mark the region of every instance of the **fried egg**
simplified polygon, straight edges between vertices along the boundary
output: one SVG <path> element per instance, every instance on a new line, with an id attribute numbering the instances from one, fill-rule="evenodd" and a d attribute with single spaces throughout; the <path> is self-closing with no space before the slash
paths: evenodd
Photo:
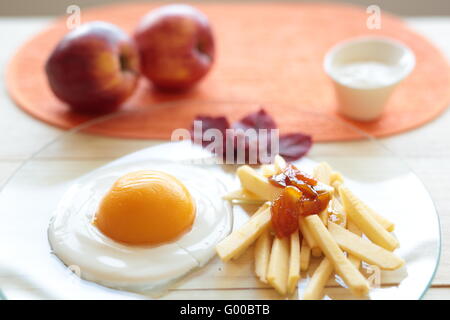
<path id="1" fill-rule="evenodd" d="M 207 170 L 193 165 L 139 162 L 119 161 L 96 170 L 84 176 L 71 185 L 56 210 L 48 230 L 49 242 L 53 253 L 67 266 L 79 269 L 81 278 L 112 288 L 136 292 L 149 292 L 168 288 L 173 282 L 189 272 L 206 264 L 215 254 L 215 245 L 231 231 L 231 206 L 220 198 L 226 190 L 222 182 Z"/>
<path id="2" fill-rule="evenodd" d="M 195 215 L 195 204 L 187 188 L 175 177 L 160 171 L 144 170 L 126 174 L 117 180 L 101 201 L 93 222 L 96 227 L 104 234 L 114 240 L 129 245 L 155 245 L 172 242 L 192 226 Z"/>

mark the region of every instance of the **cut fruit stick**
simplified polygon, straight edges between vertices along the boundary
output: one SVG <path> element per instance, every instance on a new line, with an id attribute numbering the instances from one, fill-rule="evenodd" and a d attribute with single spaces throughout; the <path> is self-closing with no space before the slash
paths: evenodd
<path id="1" fill-rule="evenodd" d="M 255 246 L 254 252 L 255 262 L 255 271 L 256 275 L 263 283 L 267 283 L 267 272 L 270 256 L 271 247 L 272 243 L 272 237 L 269 230 L 267 228 L 257 240 Z"/>
<path id="2" fill-rule="evenodd" d="M 274 158 L 274 165 L 277 172 L 278 173 L 280 173 L 286 168 L 287 164 L 285 160 L 282 156 L 278 155 L 277 154 Z"/>
<path id="3" fill-rule="evenodd" d="M 258 214 L 267 209 L 270 209 L 271 207 L 271 202 L 266 201 L 266 202 L 261 205 L 255 212 L 253 215 Z"/>
<path id="4" fill-rule="evenodd" d="M 362 233 L 360 229 L 351 221 L 350 220 L 347 224 L 347 229 L 359 237 L 363 236 L 362 235 Z M 359 269 L 361 264 L 361 259 L 351 254 L 348 254 L 348 258 L 353 265 L 355 265 L 355 267 Z"/>
<path id="5" fill-rule="evenodd" d="M 324 258 L 319 266 L 315 271 L 305 291 L 304 296 L 304 300 L 317 300 L 322 299 L 323 294 L 323 290 L 328 280 L 332 274 L 334 269 L 332 265 L 328 259 Z M 337 198 L 333 198 L 331 205 L 332 212 L 329 217 L 329 221 L 343 226 L 347 225 L 346 216 L 342 206 Z M 348 259 L 358 270 L 360 265 L 360 260 L 352 255 L 348 255 Z"/>
<path id="6" fill-rule="evenodd" d="M 224 261 L 228 261 L 231 259 L 239 257 L 270 225 L 271 218 L 270 205 L 264 204 L 265 208 L 251 216 L 251 218 L 242 226 L 238 229 L 234 231 L 224 239 L 216 246 L 216 250 L 220 258 Z"/>
<path id="7" fill-rule="evenodd" d="M 377 222 L 381 225 L 389 232 L 393 232 L 395 228 L 395 224 L 379 214 L 371 208 L 366 205 L 367 204 L 362 204 L 370 214 L 374 217 Z"/>
<path id="8" fill-rule="evenodd" d="M 301 258 L 299 234 L 298 231 L 291 234 L 290 239 L 290 253 L 288 281 L 287 286 L 287 290 L 288 294 L 292 294 L 294 291 L 300 278 L 300 260 Z"/>
<path id="9" fill-rule="evenodd" d="M 393 232 L 395 228 L 395 224 L 379 214 L 374 210 L 361 201 L 361 206 L 362 206 L 374 217 L 376 221 L 380 224 L 389 232 Z M 339 189 L 338 187 L 337 191 Z"/>
<path id="10" fill-rule="evenodd" d="M 320 182 L 326 185 L 330 185 L 330 179 L 332 171 L 332 169 L 329 164 L 325 162 L 320 162 L 313 170 L 313 177 Z M 327 224 L 329 212 L 328 207 L 327 209 L 322 211 L 319 215 L 325 225 Z"/>
<path id="11" fill-rule="evenodd" d="M 388 250 L 392 251 L 399 247 L 399 243 L 397 239 L 384 228 L 372 215 L 362 201 L 355 196 L 346 186 L 339 186 L 339 193 L 349 219 L 354 222 L 363 233 L 374 243 Z"/>
<path id="12" fill-rule="evenodd" d="M 335 211 L 345 213 L 344 209 L 340 201 L 335 196 L 333 199 L 332 206 L 334 211 L 335 209 Z"/>
<path id="13" fill-rule="evenodd" d="M 299 219 L 299 228 L 301 233 L 303 237 L 303 241 L 305 241 L 305 238 L 307 243 L 310 248 L 311 248 L 311 252 L 314 257 L 320 257 L 321 255 L 321 251 L 317 244 L 317 243 L 314 237 L 307 226 L 305 222 L 305 217 L 300 216 Z"/>
<path id="14" fill-rule="evenodd" d="M 335 271 L 344 281 L 354 295 L 358 297 L 364 296 L 368 293 L 369 287 L 369 283 L 355 267 L 346 257 L 336 242 L 317 215 L 311 215 L 305 218 L 306 223 L 322 251 L 326 257 L 333 265 Z"/>
<path id="15" fill-rule="evenodd" d="M 329 164 L 325 162 L 320 162 L 313 170 L 313 177 L 317 180 L 327 185 L 330 185 L 332 170 L 332 169 Z"/>
<path id="16" fill-rule="evenodd" d="M 261 173 L 263 176 L 268 177 L 272 176 L 278 173 L 274 165 L 272 164 L 265 164 L 260 167 Z"/>
<path id="17" fill-rule="evenodd" d="M 309 267 L 310 261 L 311 250 L 305 239 L 303 239 L 301 243 L 300 256 L 300 270 L 303 271 L 307 271 Z"/>
<path id="18" fill-rule="evenodd" d="M 329 232 L 341 248 L 349 253 L 370 264 L 375 265 L 384 270 L 394 270 L 399 268 L 404 264 L 404 260 L 387 250 L 362 238 L 347 230 L 335 224 L 330 222 L 329 227 Z"/>
<path id="19" fill-rule="evenodd" d="M 328 222 L 329 216 L 329 210 L 328 208 L 324 210 L 319 214 L 319 216 L 324 224 L 326 226 Z"/>
<path id="20" fill-rule="evenodd" d="M 240 189 L 236 190 L 229 193 L 224 196 L 223 197 L 224 200 L 233 201 L 237 201 L 243 203 L 255 204 L 258 203 L 264 202 L 267 200 L 262 199 L 256 195 L 246 190 Z"/>
<path id="21" fill-rule="evenodd" d="M 271 286 L 275 288 L 277 292 L 283 295 L 287 295 L 287 284 L 289 269 L 289 257 L 290 253 L 289 246 L 289 238 L 282 238 L 274 237 L 270 258 L 268 270 L 267 275 L 267 280 Z"/>
<path id="22" fill-rule="evenodd" d="M 261 166 L 261 172 L 265 177 L 269 177 L 274 175 L 279 174 L 283 171 L 286 166 L 287 165 L 285 160 L 280 155 L 276 155 L 274 158 L 274 163 L 272 164 L 265 164 Z"/>
<path id="23" fill-rule="evenodd" d="M 328 281 L 334 270 L 333 265 L 327 258 L 324 258 L 314 272 L 305 289 L 303 297 L 304 300 L 318 300 L 322 299 L 323 295 L 323 291 L 325 286 Z"/>
<path id="24" fill-rule="evenodd" d="M 246 165 L 237 168 L 237 174 L 240 180 L 242 187 L 246 190 L 251 192 L 260 198 L 268 201 L 272 201 L 278 198 L 282 192 L 283 188 L 276 187 L 269 182 L 267 178 L 258 173 L 252 168 Z"/>
<path id="25" fill-rule="evenodd" d="M 341 173 L 337 171 L 333 171 L 330 176 L 330 185 L 334 186 L 336 184 L 337 186 L 343 183 L 344 183 L 344 178 Z"/>
<path id="26" fill-rule="evenodd" d="M 331 209 L 328 218 L 328 220 L 340 225 L 344 227 L 347 225 L 347 219 L 346 214 L 343 207 L 339 200 L 335 197 L 334 196 L 331 202 Z"/>

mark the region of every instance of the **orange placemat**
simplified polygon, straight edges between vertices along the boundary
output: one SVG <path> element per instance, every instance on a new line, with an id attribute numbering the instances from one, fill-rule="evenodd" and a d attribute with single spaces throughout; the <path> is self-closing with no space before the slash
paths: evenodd
<path id="1" fill-rule="evenodd" d="M 351 37 L 365 35 L 381 35 L 393 37 L 405 43 L 416 53 L 417 65 L 411 76 L 399 86 L 390 100 L 383 118 L 376 122 L 363 124 L 354 122 L 358 127 L 375 136 L 385 136 L 414 128 L 435 118 L 446 108 L 450 100 L 450 74 L 448 64 L 440 52 L 421 36 L 411 30 L 398 18 L 382 13 L 382 30 L 368 30 L 366 26 L 367 13 L 360 8 L 345 5 L 280 3 L 248 4 L 195 3 L 209 17 L 214 30 L 218 52 L 215 66 L 205 80 L 192 91 L 179 95 L 156 93 L 144 79 L 134 96 L 124 105 L 124 109 L 150 109 L 157 102 L 189 99 L 190 103 L 180 103 L 170 108 L 158 108 L 147 117 L 133 116 L 93 128 L 94 133 L 129 138 L 169 138 L 173 129 L 189 127 L 193 118 L 200 113 L 228 115 L 233 121 L 257 107 L 229 104 L 210 105 L 193 101 L 249 101 L 262 104 L 275 118 L 282 132 L 302 130 L 312 134 L 316 141 L 329 141 L 355 139 L 361 137 L 350 130 L 342 130 L 342 125 L 312 123 L 311 118 L 297 111 L 303 109 L 323 113 L 331 117 L 340 117 L 335 113 L 336 103 L 332 86 L 322 69 L 322 60 L 326 51 L 337 42 Z M 17 53 L 9 64 L 6 79 L 8 89 L 11 96 L 21 108 L 38 119 L 62 128 L 71 128 L 91 118 L 70 112 L 66 106 L 55 98 L 48 87 L 43 68 L 46 58 L 60 38 L 66 33 L 65 20 L 61 19 L 26 43 Z M 158 5 L 154 3 L 131 4 L 127 3 L 82 11 L 82 21 L 103 20 L 113 22 L 131 33 L 143 14 Z"/>

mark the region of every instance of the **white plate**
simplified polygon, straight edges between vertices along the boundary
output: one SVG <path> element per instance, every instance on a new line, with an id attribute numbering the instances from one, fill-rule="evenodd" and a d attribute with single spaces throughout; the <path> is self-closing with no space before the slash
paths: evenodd
<path id="1" fill-rule="evenodd" d="M 145 149 L 148 141 L 95 137 L 76 132 L 60 137 L 29 159 L 9 181 L 0 195 L 0 286 L 6 298 L 109 299 L 146 298 L 150 297 L 105 288 L 79 279 L 56 258 L 51 255 L 47 237 L 47 229 L 50 218 L 63 194 L 76 179 L 96 168 L 132 151 L 142 150 L 125 159 L 144 160 L 149 164 L 170 161 L 192 165 L 192 159 L 206 159 L 210 156 L 199 147 L 192 148 L 190 142 L 168 143 Z M 430 196 L 419 179 L 394 155 L 377 142 L 361 133 L 362 141 L 352 142 L 315 144 L 308 157 L 296 164 L 301 168 L 308 169 L 317 161 L 327 161 L 337 170 L 343 173 L 350 188 L 371 206 L 396 224 L 395 234 L 401 246 L 396 253 L 407 261 L 402 269 L 392 272 L 381 272 L 382 286 L 371 290 L 370 299 L 420 299 L 431 283 L 439 260 L 440 248 L 440 232 L 438 216 Z M 256 281 L 253 270 L 252 249 L 239 259 L 224 265 L 217 257 L 204 267 L 192 273 L 171 288 L 164 298 L 179 299 L 275 299 L 280 297 L 272 289 Z M 232 168 L 211 164 L 201 164 L 200 167 L 220 179 L 229 191 L 239 185 Z M 325 299 L 353 299 L 348 291 L 333 280 L 327 285 Z M 234 228 L 239 227 L 248 217 L 247 211 L 256 209 L 251 206 L 234 206 Z M 302 296 L 302 291 L 309 278 L 305 274 L 298 287 L 298 296 Z M 66 149 L 69 156 L 66 160 L 54 157 Z M 86 147 L 74 149 L 73 145 Z"/>

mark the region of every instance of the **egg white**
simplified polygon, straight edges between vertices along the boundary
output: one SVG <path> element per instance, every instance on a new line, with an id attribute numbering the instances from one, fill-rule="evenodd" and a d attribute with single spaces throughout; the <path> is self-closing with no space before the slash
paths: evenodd
<path id="1" fill-rule="evenodd" d="M 231 231 L 231 206 L 220 198 L 225 192 L 224 184 L 209 171 L 193 165 L 169 163 L 148 163 L 148 161 L 118 161 L 94 171 L 73 183 L 60 201 L 48 230 L 49 242 L 53 252 L 65 265 L 75 267 L 79 270 L 81 278 L 112 288 L 137 292 L 145 292 L 167 288 L 173 282 L 194 269 L 205 265 L 215 254 L 215 245 Z M 196 203 L 196 217 L 191 229 L 174 242 L 155 246 L 133 246 L 119 243 L 102 234 L 91 222 L 102 197 L 116 180 L 126 173 L 143 169 L 159 170 L 173 175 L 185 184 Z"/>

